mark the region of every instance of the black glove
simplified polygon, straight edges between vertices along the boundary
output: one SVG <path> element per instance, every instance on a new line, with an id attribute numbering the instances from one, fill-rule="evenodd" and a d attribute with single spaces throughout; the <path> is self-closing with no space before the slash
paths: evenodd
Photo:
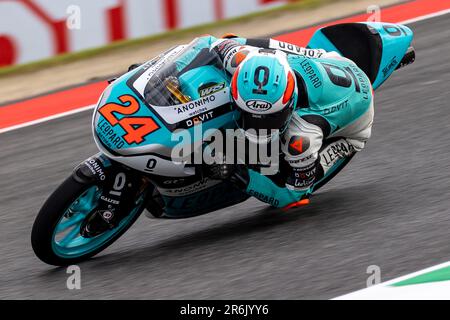
<path id="1" fill-rule="evenodd" d="M 213 179 L 220 180 L 228 180 L 241 190 L 245 190 L 247 188 L 249 181 L 249 176 L 247 167 L 244 165 L 227 164 L 223 163 L 224 164 L 214 164 L 209 166 L 209 177 Z"/>

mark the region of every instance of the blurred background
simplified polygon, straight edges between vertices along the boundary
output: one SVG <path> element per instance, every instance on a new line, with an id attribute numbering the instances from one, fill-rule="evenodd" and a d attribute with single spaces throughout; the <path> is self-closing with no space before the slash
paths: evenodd
<path id="1" fill-rule="evenodd" d="M 188 43 L 193 37 L 203 34 L 212 34 L 219 37 L 224 33 L 232 32 L 244 37 L 261 37 L 278 34 L 359 12 L 366 12 L 368 7 L 373 4 L 373 0 L 348 0 L 344 1 L 314 0 L 291 1 L 283 0 L 106 0 L 99 1 L 78 0 L 1 0 L 0 8 L 0 103 L 3 103 L 99 78 L 104 78 L 125 71 L 131 63 L 146 61 L 175 44 Z M 32 72 L 35 81 L 30 85 L 19 75 Z M 383 6 L 398 3 L 398 0 L 377 0 L 376 5 Z"/>

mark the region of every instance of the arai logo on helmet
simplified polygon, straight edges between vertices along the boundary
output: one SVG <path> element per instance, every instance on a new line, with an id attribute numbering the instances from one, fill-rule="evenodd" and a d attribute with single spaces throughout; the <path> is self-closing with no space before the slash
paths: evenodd
<path id="1" fill-rule="evenodd" d="M 272 108 L 272 104 L 268 102 L 259 100 L 249 100 L 246 102 L 246 106 L 250 109 L 256 111 L 266 111 Z"/>

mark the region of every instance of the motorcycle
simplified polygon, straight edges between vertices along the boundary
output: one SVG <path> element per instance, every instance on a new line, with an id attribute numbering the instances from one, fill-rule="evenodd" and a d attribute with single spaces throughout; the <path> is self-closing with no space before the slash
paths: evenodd
<path id="1" fill-rule="evenodd" d="M 31 236 L 32 247 L 37 257 L 48 264 L 60 266 L 74 264 L 92 257 L 110 245 L 129 229 L 145 209 L 155 218 L 187 218 L 207 213 L 246 201 L 250 197 L 227 181 L 212 179 L 204 165 L 195 165 L 172 159 L 172 152 L 178 141 L 174 141 L 173 134 L 179 130 L 192 133 L 200 122 L 204 130 L 213 129 L 235 128 L 237 113 L 231 106 L 230 91 L 230 77 L 223 69 L 218 56 L 209 49 L 211 37 L 202 37 L 194 40 L 189 44 L 176 46 L 142 65 L 133 65 L 128 72 L 111 82 L 101 95 L 94 112 L 92 123 L 94 140 L 100 152 L 83 161 L 46 201 L 35 219 Z M 403 25 L 383 23 L 349 23 L 330 26 L 317 30 L 306 48 L 335 51 L 354 62 L 367 74 L 375 91 L 396 70 L 414 62 L 416 53 L 411 45 L 413 34 L 409 28 Z M 313 187 L 314 192 L 327 183 L 351 160 L 352 156 L 336 158 L 331 164 L 323 157 L 332 147 L 338 147 L 339 141 L 325 142 L 320 153 L 322 170 Z M 290 51 L 301 50 L 294 45 L 288 45 Z M 203 144 L 197 144 L 197 148 L 203 148 Z"/>

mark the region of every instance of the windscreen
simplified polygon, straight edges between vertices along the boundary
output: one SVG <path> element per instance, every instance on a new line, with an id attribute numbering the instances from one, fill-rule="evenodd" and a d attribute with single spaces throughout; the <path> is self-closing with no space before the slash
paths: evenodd
<path id="1" fill-rule="evenodd" d="M 146 76 L 147 82 L 143 91 L 143 96 L 146 102 L 153 106 L 174 106 L 188 103 L 191 101 L 201 98 L 205 88 L 216 85 L 226 86 L 225 80 L 227 77 L 220 59 L 214 50 L 210 50 L 210 38 L 197 38 L 187 45 L 174 53 L 170 52 L 152 67 L 156 70 L 149 70 Z"/>

